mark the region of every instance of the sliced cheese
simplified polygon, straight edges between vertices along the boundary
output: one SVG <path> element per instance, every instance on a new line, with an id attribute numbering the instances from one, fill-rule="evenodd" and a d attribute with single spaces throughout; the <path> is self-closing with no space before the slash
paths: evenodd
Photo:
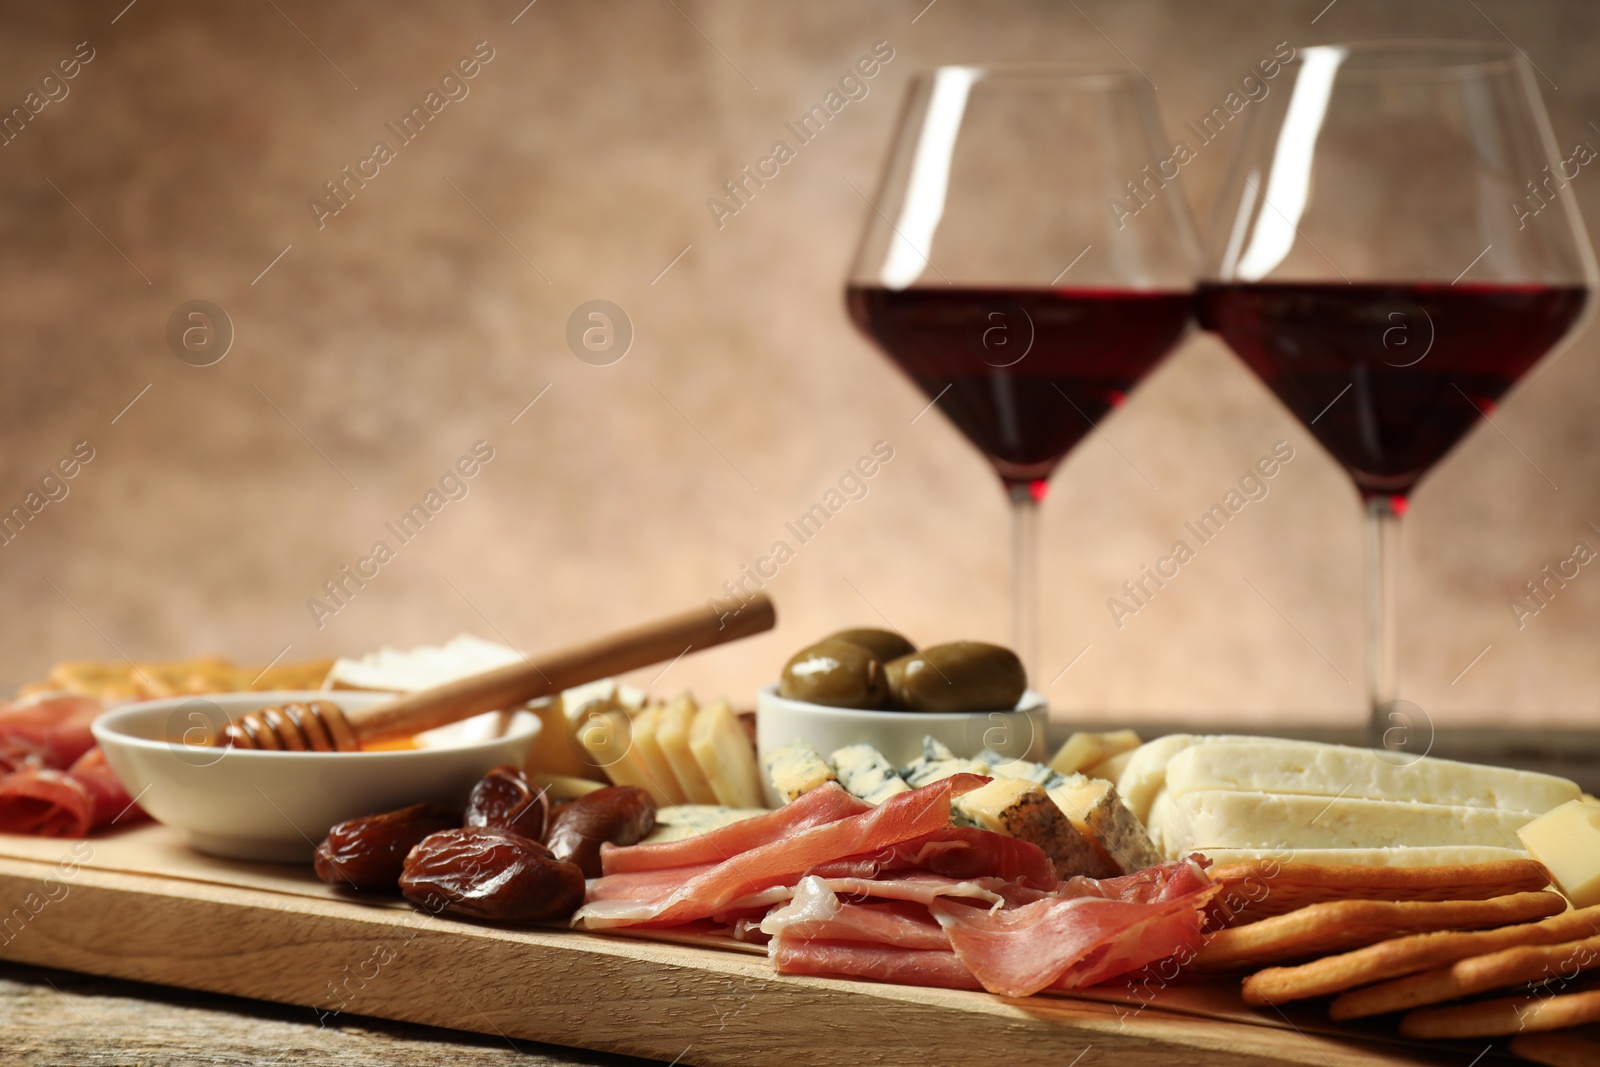
<path id="1" fill-rule="evenodd" d="M 1167 764 L 1179 752 L 1201 739 L 1197 735 L 1173 734 L 1146 743 L 1128 753 L 1127 761 L 1116 782 L 1120 796 L 1132 813 L 1142 821 L 1148 823 L 1152 806 L 1158 793 L 1164 788 Z"/>
<path id="2" fill-rule="evenodd" d="M 658 736 L 661 714 L 661 706 L 650 706 L 632 717 L 632 739 L 634 748 L 646 768 L 658 805 L 665 804 L 674 805 L 686 803 L 688 798 L 662 748 Z"/>
<path id="3" fill-rule="evenodd" d="M 827 759 L 841 785 L 851 794 L 872 805 L 877 805 L 897 794 L 909 791 L 911 787 L 883 754 L 870 745 L 859 743 L 836 750 Z"/>
<path id="4" fill-rule="evenodd" d="M 652 843 L 685 839 L 758 815 L 765 814 L 766 809 L 740 809 L 717 805 L 688 804 L 661 808 L 657 810 L 655 827 L 643 843 Z"/>
<path id="5" fill-rule="evenodd" d="M 1219 866 L 1240 862 L 1270 860 L 1328 866 L 1375 866 L 1404 867 L 1475 864 L 1527 858 L 1527 853 L 1515 848 L 1472 845 L 1434 846 L 1324 849 L 1308 848 L 1297 849 L 1235 848 L 1205 849 L 1203 854 Z"/>
<path id="6" fill-rule="evenodd" d="M 1063 879 L 1078 875 L 1104 877 L 1111 873 L 1103 856 L 1062 811 L 1039 784 L 1020 778 L 998 778 L 957 798 L 952 803 L 952 815 L 956 820 L 1038 845 L 1051 860 L 1057 877 Z"/>
<path id="7" fill-rule="evenodd" d="M 1174 754 L 1166 766 L 1165 787 L 1174 796 L 1196 791 L 1230 790 L 1403 801 L 1542 812 L 1580 797 L 1577 783 L 1551 775 L 1357 747 L 1267 738 L 1238 739 L 1206 738 Z"/>
<path id="8" fill-rule="evenodd" d="M 632 726 L 627 712 L 621 708 L 589 705 L 576 728 L 579 742 L 595 766 L 599 768 L 613 784 L 634 786 L 648 791 L 658 806 L 666 802 L 652 781 L 652 775 L 632 740 Z"/>
<path id="9" fill-rule="evenodd" d="M 1452 845 L 1516 846 L 1516 832 L 1539 813 L 1464 806 L 1385 802 L 1375 800 L 1223 791 L 1198 791 L 1170 796 L 1170 804 L 1163 806 L 1160 835 L 1167 857 L 1174 858 L 1215 848 L 1264 848 L 1293 849 Z"/>
<path id="10" fill-rule="evenodd" d="M 716 805 L 719 800 L 707 777 L 695 759 L 690 744 L 690 735 L 697 708 L 693 696 L 685 692 L 664 705 L 660 710 L 656 726 L 655 739 L 680 786 L 689 805 Z"/>
<path id="11" fill-rule="evenodd" d="M 774 788 L 786 803 L 828 782 L 838 780 L 836 774 L 811 744 L 803 739 L 798 738 L 771 753 L 766 760 L 768 776 Z"/>
<path id="12" fill-rule="evenodd" d="M 1127 874 L 1159 864 L 1162 859 L 1146 830 L 1121 801 L 1114 785 L 1107 781 L 1074 774 L 1048 790 L 1048 795 L 1087 840 L 1097 847 L 1115 874 Z"/>
<path id="13" fill-rule="evenodd" d="M 689 748 L 719 803 L 734 808 L 754 809 L 766 807 L 755 751 L 743 726 L 726 700 L 719 700 L 698 710 L 690 726 Z"/>
<path id="14" fill-rule="evenodd" d="M 1132 760 L 1135 750 L 1130 749 L 1084 769 L 1082 773 L 1089 777 L 1102 779 L 1115 783 L 1119 782 L 1125 770 Z"/>
<path id="15" fill-rule="evenodd" d="M 604 780 L 604 775 L 585 755 L 585 751 L 575 736 L 575 720 L 569 714 L 567 705 L 561 695 L 536 702 L 527 707 L 542 723 L 524 765 L 531 772 L 579 779 Z"/>
<path id="16" fill-rule="evenodd" d="M 1063 775 L 1085 772 L 1089 768 L 1138 747 L 1141 743 L 1139 735 L 1132 729 L 1110 732 L 1078 732 L 1071 734 L 1048 763 L 1052 769 Z"/>
<path id="17" fill-rule="evenodd" d="M 1600 904 L 1600 808 L 1579 798 L 1562 805 L 1519 829 L 1519 837 L 1531 854 L 1548 868 L 1556 885 L 1574 906 L 1580 908 Z"/>

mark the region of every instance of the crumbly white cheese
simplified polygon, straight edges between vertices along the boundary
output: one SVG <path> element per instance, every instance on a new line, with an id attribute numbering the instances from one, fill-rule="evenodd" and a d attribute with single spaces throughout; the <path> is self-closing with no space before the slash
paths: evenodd
<path id="1" fill-rule="evenodd" d="M 1215 848 L 1367 848 L 1401 846 L 1472 845 L 1515 847 L 1517 830 L 1538 816 L 1536 812 L 1499 810 L 1480 807 L 1388 802 L 1375 800 L 1207 790 L 1174 795 L 1162 808 L 1159 834 L 1169 859 Z"/>
<path id="2" fill-rule="evenodd" d="M 1247 739 L 1205 738 L 1173 755 L 1166 767 L 1165 788 L 1174 796 L 1196 791 L 1229 790 L 1404 801 L 1542 812 L 1580 797 L 1576 783 L 1551 775 L 1357 747 L 1263 738 Z"/>

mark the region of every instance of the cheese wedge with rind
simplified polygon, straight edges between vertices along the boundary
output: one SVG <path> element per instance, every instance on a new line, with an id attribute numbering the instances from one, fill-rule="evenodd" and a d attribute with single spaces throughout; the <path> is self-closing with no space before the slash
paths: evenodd
<path id="1" fill-rule="evenodd" d="M 743 726 L 727 701 L 719 700 L 699 709 L 690 727 L 689 747 L 719 803 L 734 808 L 763 809 L 767 806 L 762 787 L 760 770 L 755 751 Z"/>
<path id="2" fill-rule="evenodd" d="M 1550 775 L 1366 748 L 1278 739 L 1240 739 L 1204 738 L 1172 755 L 1166 766 L 1165 789 L 1174 796 L 1197 791 L 1223 790 L 1282 793 L 1481 807 L 1542 813 L 1581 796 L 1576 782 Z"/>
<path id="3" fill-rule="evenodd" d="M 1120 872 L 1109 864 L 1103 854 L 1074 824 L 1039 784 L 1022 778 L 998 778 L 953 800 L 951 807 L 953 820 L 1029 842 L 1040 847 L 1051 860 L 1057 877 L 1065 879 L 1074 876 L 1107 877 Z"/>
<path id="4" fill-rule="evenodd" d="M 1518 829 L 1539 816 L 1536 812 L 1362 799 L 1207 790 L 1175 795 L 1162 808 L 1159 834 L 1168 859 L 1216 848 L 1367 848 L 1395 846 L 1459 845 L 1516 846 Z"/>
<path id="5" fill-rule="evenodd" d="M 672 771 L 689 805 L 717 805 L 718 798 L 709 781 L 693 755 L 689 740 L 693 722 L 698 710 L 693 697 L 686 691 L 660 708 L 656 724 L 655 740 Z"/>
<path id="6" fill-rule="evenodd" d="M 1048 795 L 1087 840 L 1098 849 L 1116 874 L 1128 874 L 1159 864 L 1162 858 L 1144 827 L 1120 800 L 1115 786 L 1107 780 L 1089 778 L 1083 775 L 1072 775 L 1047 790 Z"/>

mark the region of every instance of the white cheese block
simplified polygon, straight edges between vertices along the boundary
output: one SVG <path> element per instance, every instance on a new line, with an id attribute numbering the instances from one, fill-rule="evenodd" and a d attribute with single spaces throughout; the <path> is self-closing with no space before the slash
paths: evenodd
<path id="1" fill-rule="evenodd" d="M 1473 845 L 1516 847 L 1516 830 L 1536 818 L 1539 813 L 1464 806 L 1385 802 L 1376 800 L 1222 791 L 1197 791 L 1173 796 L 1163 808 L 1159 834 L 1169 859 L 1215 848 L 1367 848 L 1396 846 Z"/>
<path id="2" fill-rule="evenodd" d="M 1557 886 L 1575 907 L 1581 908 L 1600 904 L 1600 807 L 1580 799 L 1570 802 L 1547 813 L 1519 830 L 1520 839 L 1532 854 L 1549 869 Z"/>
<path id="3" fill-rule="evenodd" d="M 844 747 L 832 753 L 828 761 L 842 786 L 853 795 L 874 806 L 899 793 L 908 792 L 911 788 L 885 756 L 872 746 L 862 743 Z"/>
<path id="4" fill-rule="evenodd" d="M 1203 849 L 1203 853 L 1218 866 L 1239 862 L 1268 860 L 1327 866 L 1343 865 L 1405 867 L 1473 864 L 1526 859 L 1528 854 L 1516 848 L 1473 845 L 1375 848 L 1301 849 L 1237 848 Z"/>
<path id="5" fill-rule="evenodd" d="M 685 692 L 661 707 L 656 725 L 655 740 L 678 782 L 689 805 L 716 805 L 718 798 L 709 781 L 695 759 L 690 744 L 692 725 L 698 709 L 692 696 Z"/>
<path id="6" fill-rule="evenodd" d="M 1172 757 L 1185 748 L 1202 739 L 1198 735 L 1175 734 L 1165 736 L 1146 743 L 1131 752 L 1127 757 L 1127 762 L 1116 782 L 1119 794 L 1132 813 L 1148 826 L 1152 807 L 1157 795 L 1164 786 L 1167 766 Z"/>
<path id="7" fill-rule="evenodd" d="M 689 745 L 691 752 L 719 802 L 733 808 L 755 809 L 766 806 L 754 747 L 728 700 L 722 699 L 699 709 L 690 726 Z"/>
<path id="8" fill-rule="evenodd" d="M 1173 755 L 1166 766 L 1165 789 L 1174 796 L 1197 791 L 1226 790 L 1404 801 L 1543 812 L 1581 796 L 1576 783 L 1550 775 L 1356 747 L 1265 738 L 1239 739 L 1205 738 Z"/>

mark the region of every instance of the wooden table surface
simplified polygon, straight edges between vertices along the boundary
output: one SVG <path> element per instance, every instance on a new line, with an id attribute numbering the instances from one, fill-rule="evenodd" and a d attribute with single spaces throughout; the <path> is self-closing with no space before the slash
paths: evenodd
<path id="1" fill-rule="evenodd" d="M 257 1001 L 11 964 L 0 964 L 0 1060 L 27 1067 L 198 1067 L 313 1064 L 334 1067 L 451 1065 L 455 1067 L 542 1067 L 546 1065 L 604 1065 L 608 1067 L 640 1067 L 657 1062 L 529 1042 L 347 1015 L 321 1027 L 313 1011 Z"/>

